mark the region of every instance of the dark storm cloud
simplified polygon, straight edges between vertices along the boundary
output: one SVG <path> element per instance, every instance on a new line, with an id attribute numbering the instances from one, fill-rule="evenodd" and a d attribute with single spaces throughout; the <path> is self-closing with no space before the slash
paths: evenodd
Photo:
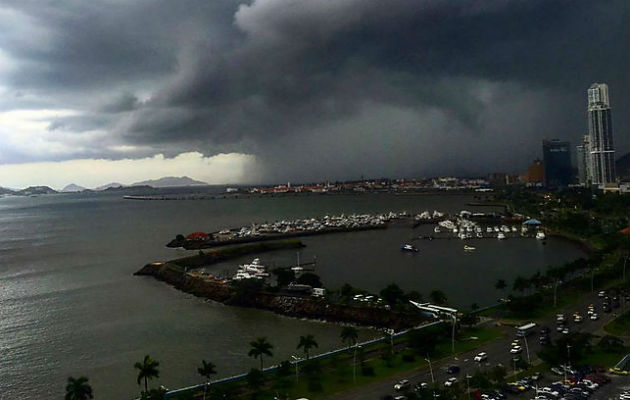
<path id="1" fill-rule="evenodd" d="M 40 2 L 20 3 L 19 15 L 27 26 L 34 25 L 32 41 L 17 33 L 0 39 L 0 47 L 27 67 L 7 78 L 11 87 L 59 93 L 65 102 L 80 109 L 82 103 L 86 115 L 53 121 L 50 128 L 88 129 L 100 125 L 111 133 L 110 141 L 141 146 L 170 154 L 197 149 L 211 155 L 223 150 L 255 153 L 272 179 L 365 174 L 483 173 L 492 170 L 518 170 L 539 154 L 540 140 L 548 136 L 576 141 L 585 130 L 585 90 L 594 80 L 610 84 L 617 144 L 627 146 L 630 73 L 628 62 L 630 7 L 626 0 L 600 2 L 559 0 L 497 1 L 392 0 L 385 2 L 366 0 L 324 1 L 310 0 L 256 0 L 242 4 L 236 1 L 206 2 L 123 2 L 116 4 L 71 1 L 63 7 L 42 7 Z"/>

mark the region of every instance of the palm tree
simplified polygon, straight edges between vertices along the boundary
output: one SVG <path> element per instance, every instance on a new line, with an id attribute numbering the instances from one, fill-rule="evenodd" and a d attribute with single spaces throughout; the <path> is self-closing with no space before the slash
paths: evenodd
<path id="1" fill-rule="evenodd" d="M 148 394 L 148 380 L 159 377 L 159 370 L 156 368 L 159 366 L 159 362 L 155 360 L 151 359 L 149 355 L 145 355 L 143 362 L 135 362 L 134 368 L 139 370 L 137 381 L 138 385 L 140 385 L 143 379 L 145 388 L 144 392 Z"/>
<path id="2" fill-rule="evenodd" d="M 76 379 L 72 377 L 68 377 L 68 382 L 66 386 L 66 391 L 65 400 L 83 400 L 94 399 L 91 386 L 87 383 L 89 378 L 83 376 Z"/>
<path id="3" fill-rule="evenodd" d="M 305 336 L 300 336 L 300 340 L 298 346 L 297 344 L 297 349 L 303 348 L 307 361 L 309 358 L 309 350 L 312 348 L 318 348 L 318 345 L 313 336 L 313 335 L 309 334 Z"/>
<path id="4" fill-rule="evenodd" d="M 348 347 L 349 347 L 357 342 L 358 338 L 358 333 L 357 331 L 354 327 L 348 326 L 344 327 L 343 326 L 340 336 L 342 340 L 342 344 L 348 342 Z"/>
<path id="5" fill-rule="evenodd" d="M 261 368 L 261 372 L 263 369 L 263 356 L 266 355 L 272 358 L 273 354 L 270 349 L 273 349 L 273 345 L 272 345 L 267 341 L 266 337 L 260 337 L 250 343 L 251 348 L 248 354 L 251 357 L 256 358 L 260 358 Z"/>
<path id="6" fill-rule="evenodd" d="M 207 362 L 204 360 L 202 360 L 202 366 L 197 369 L 197 372 L 202 376 L 208 379 L 204 387 L 204 394 L 203 399 L 205 400 L 206 396 L 207 387 L 208 387 L 210 380 L 210 376 L 217 373 L 216 370 L 216 366 L 211 362 Z"/>

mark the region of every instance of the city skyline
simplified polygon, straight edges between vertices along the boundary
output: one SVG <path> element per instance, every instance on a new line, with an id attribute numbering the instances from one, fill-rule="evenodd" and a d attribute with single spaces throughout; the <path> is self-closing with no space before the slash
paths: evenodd
<path id="1" fill-rule="evenodd" d="M 177 4 L 160 0 L 147 3 L 111 3 L 104 0 L 85 3 L 61 1 L 54 4 L 18 2 L 0 6 L 0 94 L 0 186 L 18 187 L 43 184 L 59 187 L 71 182 L 90 187 L 114 180 L 134 181 L 182 174 L 212 183 L 246 183 L 354 179 L 360 176 L 484 175 L 494 171 L 521 172 L 540 154 L 540 141 L 548 137 L 578 143 L 585 132 L 583 93 L 591 82 L 607 82 L 615 111 L 611 117 L 619 156 L 630 148 L 628 120 L 630 75 L 627 57 L 630 5 L 622 0 L 600 3 L 577 1 L 569 8 L 562 1 L 480 1 L 474 7 L 427 0 L 412 3 L 396 0 L 384 7 L 366 0 L 344 2 L 268 0 L 207 2 L 191 0 Z M 593 36 L 590 26 L 598 26 L 598 34 Z"/>

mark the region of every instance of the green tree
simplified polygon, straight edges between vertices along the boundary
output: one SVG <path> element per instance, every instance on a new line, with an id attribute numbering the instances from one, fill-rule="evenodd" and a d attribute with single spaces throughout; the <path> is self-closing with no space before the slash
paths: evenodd
<path id="1" fill-rule="evenodd" d="M 307 272 L 305 273 L 304 273 L 297 279 L 297 283 L 311 286 L 312 287 L 316 287 L 320 288 L 324 286 L 323 285 L 321 281 L 319 276 L 313 273 Z"/>
<path id="2" fill-rule="evenodd" d="M 502 291 L 505 289 L 506 289 L 507 285 L 506 281 L 502 279 L 498 279 L 496 283 L 495 284 L 495 288 Z"/>
<path id="3" fill-rule="evenodd" d="M 354 292 L 355 290 L 350 284 L 346 283 L 341 287 L 340 292 L 342 297 L 347 297 L 351 296 Z"/>
<path id="4" fill-rule="evenodd" d="M 272 345 L 267 341 L 266 337 L 259 337 L 254 341 L 250 342 L 251 349 L 248 354 L 251 357 L 255 358 L 260 358 L 260 362 L 261 366 L 260 370 L 263 371 L 263 356 L 267 356 L 272 357 L 273 355 L 271 349 L 273 349 L 273 345 Z"/>
<path id="5" fill-rule="evenodd" d="M 137 380 L 139 386 L 144 379 L 145 393 L 148 393 L 148 380 L 159 377 L 159 369 L 158 371 L 159 362 L 155 360 L 151 359 L 149 355 L 145 355 L 145 356 L 142 362 L 136 362 L 134 366 L 135 369 L 139 370 Z"/>
<path id="6" fill-rule="evenodd" d="M 380 291 L 380 296 L 389 304 L 393 306 L 399 302 L 399 301 L 404 299 L 404 293 L 402 289 L 395 283 L 391 283 L 385 288 Z"/>
<path id="7" fill-rule="evenodd" d="M 313 348 L 318 348 L 318 345 L 314 338 L 314 336 L 310 334 L 309 334 L 305 336 L 300 336 L 300 339 L 296 349 L 298 349 L 302 348 L 306 356 L 307 361 L 309 358 L 309 350 Z"/>
<path id="8" fill-rule="evenodd" d="M 430 292 L 429 297 L 432 303 L 433 303 L 437 305 L 442 305 L 446 304 L 448 300 L 446 294 L 441 290 L 434 290 Z"/>
<path id="9" fill-rule="evenodd" d="M 246 376 L 246 380 L 249 387 L 256 392 L 264 385 L 264 375 L 262 371 L 254 368 L 252 368 Z"/>
<path id="10" fill-rule="evenodd" d="M 347 326 L 346 326 L 342 328 L 340 336 L 343 344 L 348 343 L 348 347 L 352 346 L 353 345 L 357 342 L 358 338 L 358 332 L 355 327 Z"/>
<path id="11" fill-rule="evenodd" d="M 271 271 L 276 277 L 276 282 L 279 287 L 286 286 L 291 283 L 295 281 L 295 273 L 291 269 L 285 268 L 276 268 Z"/>
<path id="12" fill-rule="evenodd" d="M 529 280 L 520 276 L 518 276 L 515 280 L 513 284 L 513 290 L 522 293 L 529 288 L 530 288 L 531 284 Z"/>
<path id="13" fill-rule="evenodd" d="M 204 392 L 203 399 L 205 400 L 206 396 L 207 388 L 210 382 L 211 376 L 217 373 L 215 364 L 211 362 L 207 362 L 203 359 L 201 367 L 197 368 L 197 372 L 202 376 L 206 378 L 206 382 L 204 386 Z"/>
<path id="14" fill-rule="evenodd" d="M 67 382 L 65 400 L 84 400 L 93 399 L 93 392 L 91 387 L 88 383 L 88 378 L 83 376 L 76 379 L 72 377 L 69 377 Z"/>
<path id="15" fill-rule="evenodd" d="M 464 325 L 471 327 L 477 323 L 478 322 L 478 318 L 477 314 L 468 312 L 466 312 L 460 317 L 459 321 Z"/>

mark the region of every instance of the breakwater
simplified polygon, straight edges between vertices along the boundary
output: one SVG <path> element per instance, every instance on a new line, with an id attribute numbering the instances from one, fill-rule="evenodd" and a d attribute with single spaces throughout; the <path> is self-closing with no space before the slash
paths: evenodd
<path id="1" fill-rule="evenodd" d="M 368 226 L 341 228 L 327 228 L 315 231 L 300 231 L 284 233 L 278 233 L 262 234 L 259 236 L 252 236 L 224 239 L 214 239 L 198 240 L 183 238 L 176 238 L 170 241 L 166 246 L 175 248 L 180 247 L 189 250 L 205 249 L 233 245 L 280 240 L 336 233 L 342 233 L 371 230 L 386 229 L 387 225 L 377 225 L 375 226 Z"/>
<path id="2" fill-rule="evenodd" d="M 337 323 L 349 323 L 366 326 L 388 327 L 398 330 L 416 326 L 426 319 L 418 312 L 403 312 L 393 311 L 382 308 L 350 305 L 342 303 L 330 302 L 324 298 L 270 291 L 263 286 L 236 284 L 229 280 L 219 279 L 211 275 L 201 273 L 198 268 L 246 254 L 252 254 L 258 251 L 303 246 L 299 241 L 261 243 L 226 249 L 219 249 L 193 256 L 174 260 L 162 263 L 158 262 L 148 264 L 133 274 L 139 276 L 151 276 L 185 292 L 228 305 L 263 309 L 289 317 L 311 319 Z"/>

